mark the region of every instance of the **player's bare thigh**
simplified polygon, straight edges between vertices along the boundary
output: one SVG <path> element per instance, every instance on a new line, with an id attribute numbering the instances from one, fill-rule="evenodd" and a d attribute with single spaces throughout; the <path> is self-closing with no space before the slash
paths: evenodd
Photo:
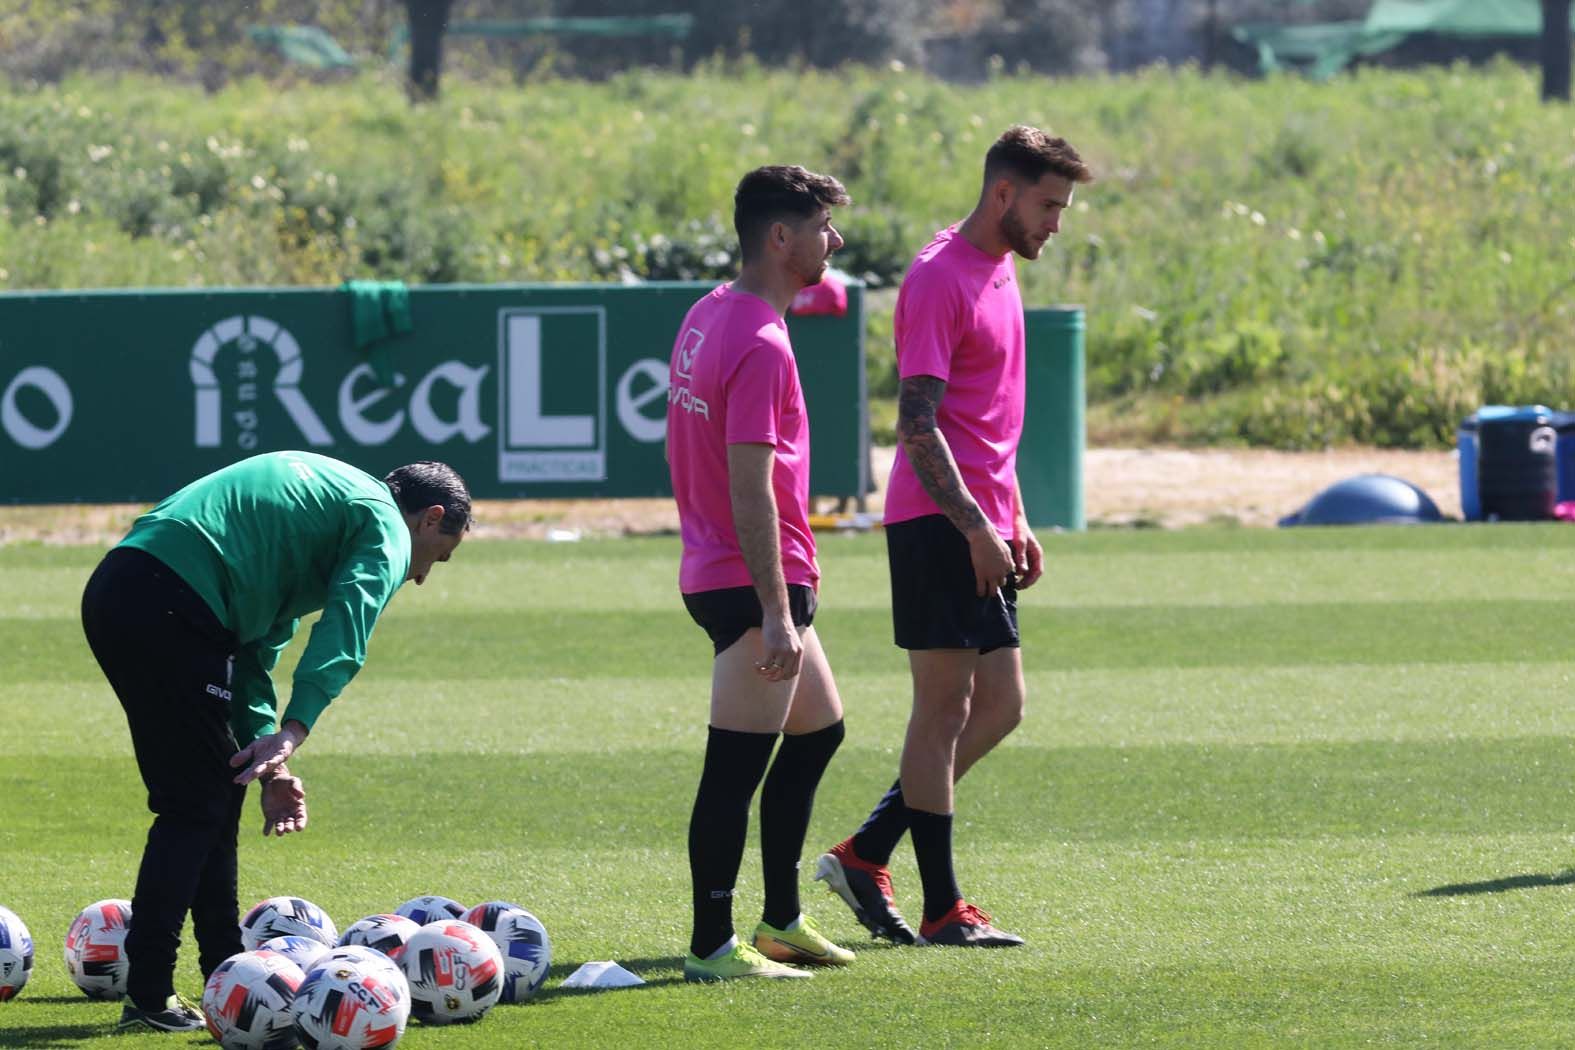
<path id="1" fill-rule="evenodd" d="M 830 725 L 842 717 L 842 706 L 828 662 L 813 626 L 800 630 L 805 655 L 799 675 L 776 683 L 763 678 L 755 668 L 765 651 L 760 628 L 752 628 L 714 659 L 710 725 L 734 731 L 807 733 Z"/>
<path id="2" fill-rule="evenodd" d="M 803 643 L 803 661 L 785 725 L 786 732 L 795 735 L 813 732 L 827 727 L 842 719 L 843 709 L 829 662 L 814 627 L 810 626 L 799 632 Z"/>
<path id="3" fill-rule="evenodd" d="M 780 732 L 786 722 L 798 677 L 775 682 L 763 678 L 755 668 L 765 653 L 761 628 L 750 628 L 735 642 L 715 657 L 713 668 L 710 722 L 713 727 L 740 732 L 771 733 Z"/>

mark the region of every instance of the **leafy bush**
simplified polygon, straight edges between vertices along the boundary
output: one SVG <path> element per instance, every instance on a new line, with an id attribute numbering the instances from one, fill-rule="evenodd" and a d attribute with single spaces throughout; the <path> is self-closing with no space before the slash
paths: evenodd
<path id="1" fill-rule="evenodd" d="M 1031 122 L 1068 136 L 1093 163 L 1100 180 L 1083 188 L 1041 261 L 1017 264 L 1025 303 L 1085 305 L 1090 419 L 1096 439 L 1238 442 L 1304 447 L 1355 441 L 1405 446 L 1448 444 L 1462 415 L 1491 401 L 1575 405 L 1575 211 L 1562 206 L 1575 171 L 1575 146 L 1564 109 L 1539 105 L 1535 75 L 1510 65 L 1400 73 L 1372 70 L 1326 85 L 1285 78 L 1253 83 L 1186 70 L 1087 80 L 1008 76 L 967 88 L 896 70 L 776 71 L 746 61 L 704 63 L 690 75 L 630 74 L 594 84 L 545 78 L 521 86 L 454 82 L 435 106 L 406 106 L 396 71 L 364 75 L 339 86 L 238 81 L 216 92 L 133 77 L 87 76 L 0 94 L 0 288 L 332 284 L 353 277 L 432 281 L 722 279 L 734 272 L 731 195 L 740 175 L 759 164 L 797 162 L 841 177 L 856 202 L 836 217 L 847 242 L 836 263 L 871 282 L 867 379 L 873 397 L 895 394 L 889 327 L 895 285 L 914 254 L 937 229 L 963 218 L 977 197 L 983 152 L 1008 123 Z"/>

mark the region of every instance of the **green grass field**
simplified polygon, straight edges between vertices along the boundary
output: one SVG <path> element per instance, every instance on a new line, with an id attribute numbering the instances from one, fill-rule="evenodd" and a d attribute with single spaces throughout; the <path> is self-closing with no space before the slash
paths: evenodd
<path id="1" fill-rule="evenodd" d="M 1030 716 L 1020 730 L 961 785 L 957 859 L 963 889 L 1030 945 L 999 954 L 873 945 L 837 900 L 806 883 L 805 902 L 827 930 L 860 953 L 855 967 L 804 982 L 704 987 L 681 982 L 688 918 L 685 830 L 704 739 L 709 647 L 676 601 L 676 539 L 468 544 L 422 588 L 400 594 L 375 636 L 367 669 L 325 716 L 298 763 L 314 808 L 306 834 L 264 841 L 253 798 L 242 843 L 242 903 L 285 892 L 316 900 L 343 926 L 421 893 L 518 900 L 545 921 L 554 942 L 553 976 L 535 1002 L 495 1010 L 476 1028 L 408 1030 L 406 1047 L 636 1047 L 1551 1046 L 1575 1043 L 1571 894 L 1575 889 L 1575 711 L 1566 599 L 1575 587 L 1575 531 L 1552 526 L 1446 526 L 1412 529 L 1130 532 L 1048 537 L 1051 576 L 1022 601 Z M 96 549 L 0 546 L 0 799 L 0 901 L 23 916 L 38 943 L 35 975 L 20 999 L 0 1006 L 0 1047 L 42 1048 L 106 1043 L 119 1007 L 86 1001 L 67 980 L 60 954 L 66 923 L 85 903 L 130 894 L 147 818 L 122 716 L 82 642 L 75 608 Z M 906 661 L 890 646 L 884 556 L 879 536 L 824 537 L 821 630 L 847 704 L 849 736 L 819 796 L 808 857 L 848 833 L 892 778 L 907 707 Z M 555 986 L 582 961 L 616 958 L 650 982 L 641 990 L 562 993 Z M 759 916 L 758 853 L 751 850 L 741 878 L 737 916 L 747 930 Z M 906 844 L 893 865 L 901 905 L 918 912 L 918 880 Z M 188 995 L 201 991 L 188 936 L 179 984 Z M 114 1045 L 191 1045 L 204 1039 L 166 1037 Z"/>

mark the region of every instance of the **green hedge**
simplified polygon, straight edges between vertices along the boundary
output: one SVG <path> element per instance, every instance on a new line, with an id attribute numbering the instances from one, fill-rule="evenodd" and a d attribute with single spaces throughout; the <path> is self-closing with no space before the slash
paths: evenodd
<path id="1" fill-rule="evenodd" d="M 1043 124 L 1077 142 L 1102 176 L 1080 196 L 1047 256 L 1020 268 L 1027 302 L 1087 305 L 1091 420 L 1122 437 L 1309 447 L 1349 441 L 1418 447 L 1448 443 L 1460 415 L 1495 400 L 1575 405 L 1571 352 L 1575 334 L 1575 141 L 1569 109 L 1538 104 L 1535 74 L 1512 66 L 1403 73 L 1370 71 L 1324 86 L 1291 79 L 1249 82 L 1186 71 L 1064 81 L 1012 76 L 965 88 L 902 71 L 770 72 L 750 63 L 703 66 L 693 75 L 634 73 L 596 84 L 561 80 L 487 84 L 453 80 L 436 106 L 409 108 L 392 72 L 330 86 L 240 81 L 214 94 L 146 79 L 73 78 L 56 87 L 19 86 L 0 97 L 0 288 L 336 283 L 351 276 L 426 282 L 722 277 L 734 269 L 730 193 L 741 172 L 764 162 L 798 162 L 842 176 L 856 201 L 843 217 L 843 266 L 888 289 L 935 228 L 963 216 L 977 192 L 982 152 L 1007 123 Z M 891 393 L 889 295 L 871 319 L 871 389 Z"/>

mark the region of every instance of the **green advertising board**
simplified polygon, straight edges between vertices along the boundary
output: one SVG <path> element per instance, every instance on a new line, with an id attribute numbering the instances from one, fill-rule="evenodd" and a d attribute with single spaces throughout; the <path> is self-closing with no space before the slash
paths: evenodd
<path id="1" fill-rule="evenodd" d="M 400 463 L 438 458 L 460 470 L 477 498 L 656 497 L 670 494 L 664 451 L 669 356 L 683 314 L 712 284 L 668 282 L 628 286 L 576 285 L 427 286 L 409 289 L 410 330 L 356 350 L 350 293 L 337 289 L 0 293 L 0 502 L 154 502 L 196 477 L 257 452 L 298 447 L 336 456 L 379 476 Z M 863 356 L 863 288 L 852 285 L 846 315 L 790 316 L 789 323 L 812 425 L 812 490 L 816 495 L 862 498 L 870 486 Z"/>

